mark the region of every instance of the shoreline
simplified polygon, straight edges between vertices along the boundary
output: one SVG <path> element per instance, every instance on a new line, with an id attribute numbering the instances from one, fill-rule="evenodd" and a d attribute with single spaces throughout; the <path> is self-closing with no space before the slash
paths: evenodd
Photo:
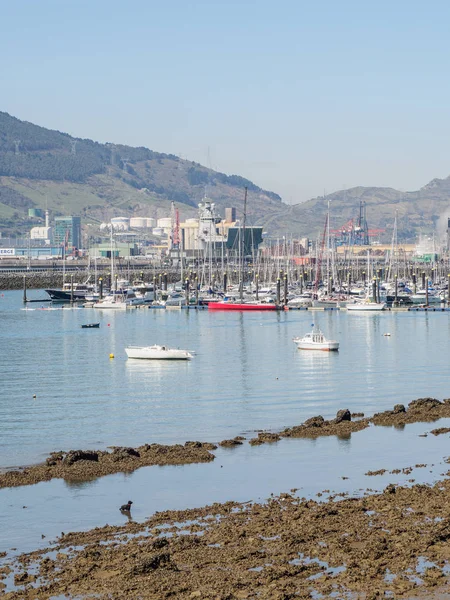
<path id="1" fill-rule="evenodd" d="M 447 501 L 450 490 L 450 480 L 443 480 L 429 486 L 417 484 L 409 488 L 390 484 L 381 493 L 341 498 L 334 495 L 323 501 L 296 497 L 294 489 L 262 503 L 229 502 L 190 509 L 158 512 L 141 524 L 130 520 L 126 525 L 98 527 L 86 532 L 75 532 L 62 535 L 53 547 L 19 555 L 13 572 L 7 564 L 0 568 L 0 577 L 14 579 L 15 591 L 3 592 L 6 600 L 31 599 L 48 599 L 55 596 L 110 598 L 139 598 L 151 600 L 166 598 L 195 599 L 268 599 L 311 598 L 311 591 L 328 596 L 332 591 L 339 596 L 375 600 L 389 592 L 396 598 L 429 597 L 447 584 L 450 556 L 450 508 Z"/>
<path id="2" fill-rule="evenodd" d="M 7 600 L 49 600 L 55 597 L 106 598 L 139 598 L 146 600 L 177 598 L 184 600 L 278 600 L 318 596 L 372 600 L 387 596 L 411 600 L 445 598 L 450 570 L 450 506 L 447 499 L 450 492 L 450 459 L 444 457 L 438 478 L 431 483 L 391 483 L 386 479 L 381 492 L 366 488 L 363 493 L 322 491 L 306 498 L 296 488 L 263 501 L 222 502 L 181 510 L 161 510 L 143 521 L 135 522 L 130 514 L 127 524 L 98 526 L 86 531 L 62 533 L 48 547 L 12 556 L 0 553 L 0 594 Z M 368 417 L 341 409 L 335 419 L 327 421 L 320 416 L 312 417 L 300 425 L 284 429 L 278 433 L 259 431 L 253 439 L 235 438 L 220 442 L 221 447 L 232 449 L 246 443 L 253 446 L 295 437 L 315 439 L 321 436 L 338 436 L 344 438 L 372 426 L 401 428 L 410 423 L 432 423 L 450 416 L 450 401 L 423 398 Z M 184 455 L 191 458 L 190 462 L 212 462 L 216 445 L 187 442 L 184 446 L 145 445 L 138 448 L 142 457 L 149 451 L 148 462 L 161 452 L 168 464 Z M 105 454 L 133 462 L 133 449 L 116 448 Z M 450 434 L 450 427 L 432 426 L 420 436 Z M 365 476 L 396 475 L 401 469 L 365 471 Z M 83 471 L 83 465 L 98 462 L 79 457 L 71 466 Z M 406 474 L 427 464 L 416 464 L 402 470 Z M 61 463 L 72 451 L 64 454 Z"/>
<path id="3" fill-rule="evenodd" d="M 258 431 L 256 437 L 247 440 L 241 436 L 215 443 L 208 442 L 188 441 L 183 445 L 145 444 L 136 448 L 124 447 L 110 447 L 110 451 L 106 450 L 75 450 L 52 452 L 44 463 L 16 468 L 0 473 L 0 488 L 15 487 L 34 484 L 59 478 L 69 481 L 86 481 L 121 472 L 129 473 L 146 466 L 178 465 L 209 462 L 215 459 L 213 452 L 218 446 L 232 448 L 247 442 L 253 447 L 268 443 L 275 443 L 284 438 L 299 438 L 314 439 L 324 436 L 336 436 L 344 439 L 371 426 L 385 426 L 402 428 L 408 424 L 420 422 L 435 422 L 442 418 L 450 418 L 450 399 L 419 398 L 409 403 L 407 407 L 401 404 L 395 405 L 392 410 L 376 413 L 371 417 L 366 417 L 361 413 L 351 413 L 346 409 L 340 409 L 334 419 L 326 420 L 320 415 L 309 418 L 302 424 L 285 428 L 277 433 L 266 431 Z M 437 435 L 450 432 L 450 428 L 435 428 L 430 433 Z"/>

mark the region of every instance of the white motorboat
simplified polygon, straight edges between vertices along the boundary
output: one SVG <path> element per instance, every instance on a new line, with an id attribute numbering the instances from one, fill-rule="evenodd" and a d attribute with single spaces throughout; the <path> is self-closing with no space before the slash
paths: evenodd
<path id="1" fill-rule="evenodd" d="M 363 300 L 354 302 L 355 303 L 348 303 L 346 307 L 347 311 L 356 312 L 361 311 L 365 311 L 365 312 L 369 311 L 373 312 L 374 311 L 383 311 L 386 307 L 386 302 L 375 302 L 368 299 Z"/>
<path id="2" fill-rule="evenodd" d="M 336 351 L 339 349 L 339 343 L 335 340 L 328 340 L 324 335 L 318 328 L 314 327 L 314 329 L 301 338 L 297 337 L 292 340 L 296 343 L 298 349 L 307 350 Z"/>
<path id="3" fill-rule="evenodd" d="M 130 346 L 125 348 L 128 358 L 141 359 L 166 360 L 190 360 L 193 356 L 191 352 L 185 350 L 170 348 L 160 345 L 154 345 L 150 346 Z"/>
<path id="4" fill-rule="evenodd" d="M 103 309 L 124 309 L 131 308 L 135 306 L 143 305 L 145 302 L 143 296 L 137 296 L 132 289 L 130 289 L 117 292 L 113 292 L 98 302 L 94 303 L 93 307 Z"/>
<path id="5" fill-rule="evenodd" d="M 121 309 L 123 310 L 127 308 L 127 304 L 122 297 L 120 297 L 116 294 L 111 294 L 93 304 L 93 308 L 106 309 Z"/>

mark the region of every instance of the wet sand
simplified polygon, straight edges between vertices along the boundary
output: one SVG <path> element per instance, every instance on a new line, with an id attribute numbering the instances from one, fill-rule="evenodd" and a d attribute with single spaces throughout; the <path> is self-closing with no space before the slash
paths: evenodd
<path id="1" fill-rule="evenodd" d="M 442 569 L 450 557 L 450 504 L 447 500 L 450 493 L 450 481 L 445 481 L 430 487 L 422 485 L 406 488 L 389 485 L 383 493 L 359 498 L 330 498 L 327 502 L 307 501 L 292 494 L 283 494 L 263 504 L 245 504 L 229 503 L 182 511 L 160 512 L 141 525 L 130 521 L 126 526 L 97 528 L 89 532 L 64 534 L 49 556 L 41 551 L 22 556 L 14 580 L 20 590 L 4 594 L 7 599 L 45 599 L 57 596 L 92 598 L 138 598 L 155 600 L 160 598 L 267 599 L 310 598 L 312 591 L 328 596 L 334 592 L 337 598 L 347 597 L 372 599 L 384 597 L 390 591 L 394 598 L 413 598 L 419 592 L 435 593 L 446 585 L 446 576 Z M 39 589 L 31 588 L 39 576 Z"/>
<path id="2" fill-rule="evenodd" d="M 49 599 L 53 597 L 84 598 L 139 598 L 153 600 L 165 598 L 225 600 L 311 598 L 313 593 L 327 597 L 372 599 L 390 596 L 396 598 L 446 598 L 450 556 L 450 488 L 449 473 L 442 473 L 443 480 L 432 486 L 420 485 L 405 487 L 389 484 L 382 493 L 351 497 L 322 490 L 319 501 L 297 497 L 296 489 L 262 503 L 225 503 L 188 510 L 159 512 L 143 523 L 128 522 L 125 526 L 96 528 L 88 532 L 63 534 L 50 549 L 21 555 L 13 572 L 5 565 L 0 570 L 0 579 L 13 578 L 17 589 L 3 594 L 6 599 Z M 45 478 L 86 475 L 85 467 L 93 466 L 90 476 L 102 476 L 103 469 L 132 470 L 144 464 L 179 464 L 214 460 L 213 445 L 190 441 L 183 446 L 146 445 L 135 450 L 119 448 L 93 458 L 71 452 L 51 455 L 47 462 L 55 463 L 33 467 L 37 481 L 45 468 Z M 369 417 L 353 417 L 344 408 L 334 420 L 326 421 L 320 415 L 279 433 L 261 432 L 250 443 L 254 445 L 277 442 L 282 437 L 317 437 L 321 435 L 347 436 L 372 425 L 402 427 L 415 422 L 433 422 L 450 415 L 450 402 L 426 398 Z M 21 485 L 19 475 L 29 484 L 27 472 L 19 471 L 13 477 L 14 485 Z M 223 446 L 235 446 L 238 453 L 242 438 L 222 441 Z M 435 435 L 448 434 L 448 429 L 437 427 L 429 432 Z M 381 468 L 365 474 L 376 477 L 387 471 Z M 102 470 L 95 474 L 99 462 Z"/>

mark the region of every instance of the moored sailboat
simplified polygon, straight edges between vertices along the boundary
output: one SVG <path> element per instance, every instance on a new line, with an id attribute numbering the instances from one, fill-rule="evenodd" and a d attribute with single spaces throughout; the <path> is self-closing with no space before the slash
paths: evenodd
<path id="1" fill-rule="evenodd" d="M 243 221 L 242 227 L 240 232 L 239 255 L 239 301 L 232 298 L 226 298 L 220 301 L 208 302 L 208 310 L 243 311 L 274 311 L 279 308 L 275 303 L 265 302 L 254 299 L 250 300 L 244 300 L 244 282 L 243 278 L 245 259 L 245 232 L 246 218 L 247 196 L 247 187 L 245 187 Z"/>

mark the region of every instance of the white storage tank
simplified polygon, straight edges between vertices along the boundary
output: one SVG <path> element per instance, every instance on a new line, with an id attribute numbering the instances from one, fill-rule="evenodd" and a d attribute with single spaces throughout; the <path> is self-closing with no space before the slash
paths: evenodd
<path id="1" fill-rule="evenodd" d="M 116 230 L 120 230 L 125 231 L 129 229 L 130 225 L 130 219 L 126 217 L 115 217 L 111 219 L 111 221 L 112 227 Z"/>
<path id="2" fill-rule="evenodd" d="M 30 232 L 30 239 L 50 240 L 52 237 L 52 228 L 47 226 L 45 227 L 33 227 Z"/>
<path id="3" fill-rule="evenodd" d="M 143 217 L 134 217 L 130 218 L 130 227 L 133 228 L 142 229 L 147 227 L 147 219 Z"/>
<path id="4" fill-rule="evenodd" d="M 166 230 L 170 230 L 172 225 L 172 221 L 171 217 L 166 217 L 158 219 L 157 223 L 157 227 L 160 228 L 162 228 Z"/>

